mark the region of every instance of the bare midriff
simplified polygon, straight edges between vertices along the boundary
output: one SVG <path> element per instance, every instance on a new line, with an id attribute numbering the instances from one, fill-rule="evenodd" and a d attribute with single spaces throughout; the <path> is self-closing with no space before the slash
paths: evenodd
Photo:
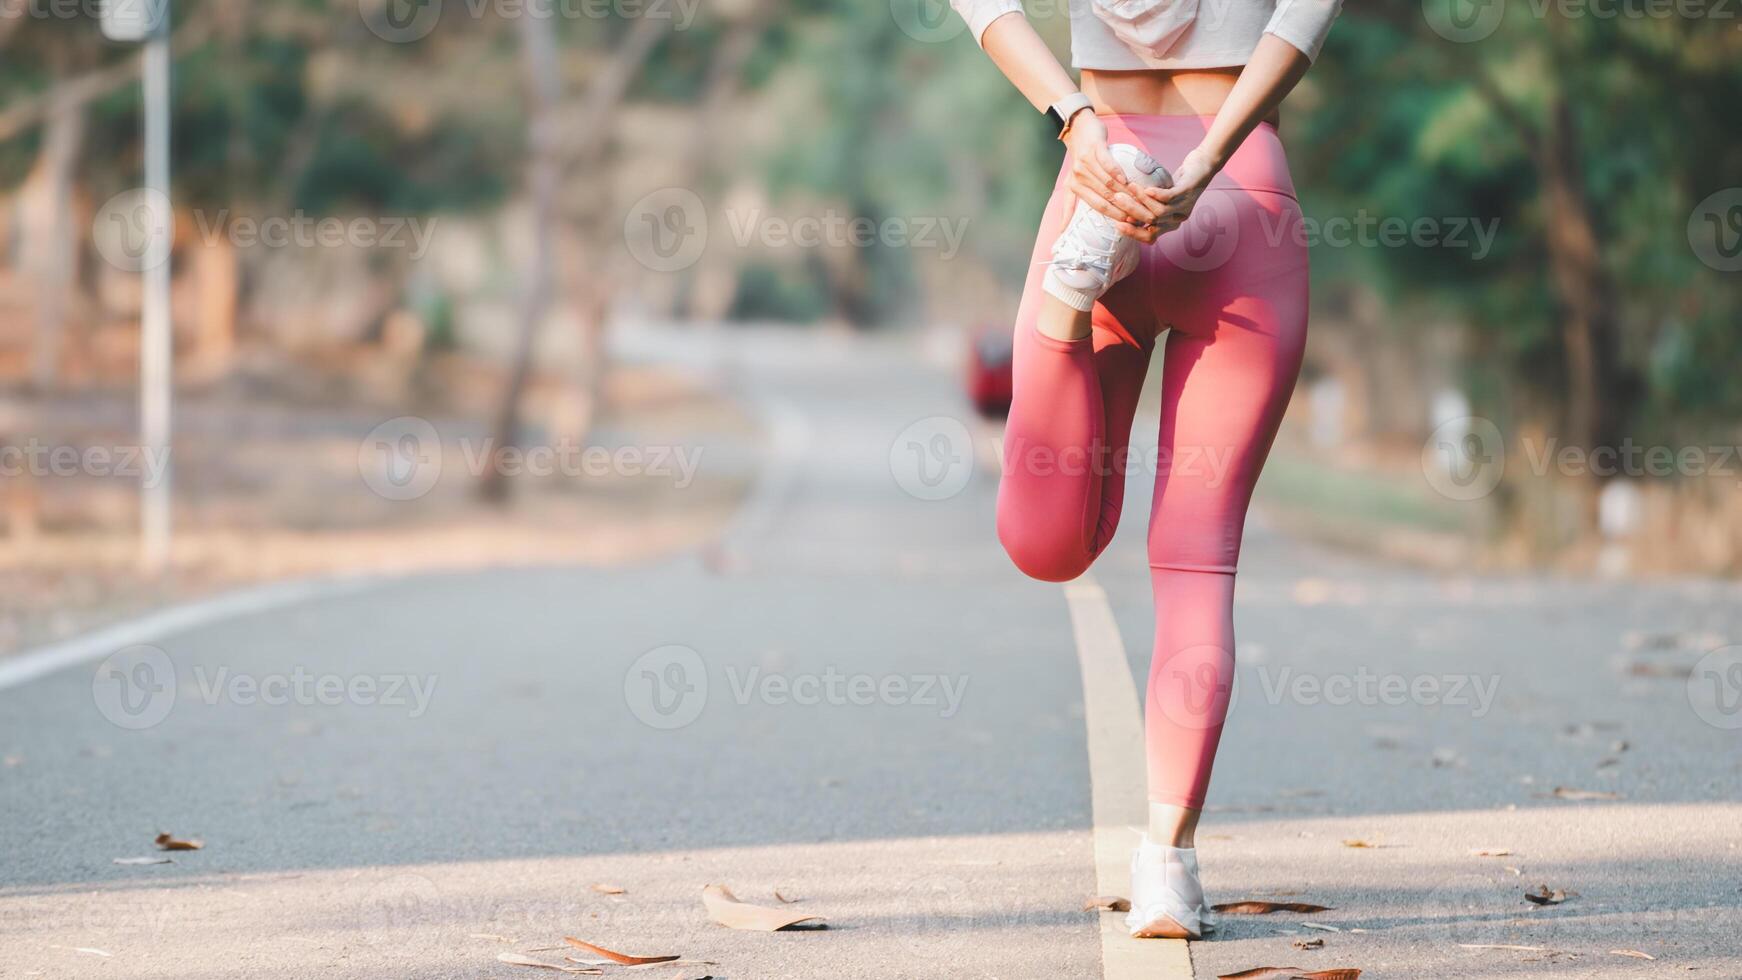
<path id="1" fill-rule="evenodd" d="M 1081 71 L 1081 89 L 1090 99 L 1096 112 L 1144 115 L 1213 115 L 1219 111 L 1239 76 L 1239 67 L 1216 69 L 1113 71 L 1085 69 Z M 1266 121 L 1276 123 L 1276 113 Z"/>

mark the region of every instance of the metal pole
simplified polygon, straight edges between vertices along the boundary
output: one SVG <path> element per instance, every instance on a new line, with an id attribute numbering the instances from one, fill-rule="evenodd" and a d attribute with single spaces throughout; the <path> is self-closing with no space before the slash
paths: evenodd
<path id="1" fill-rule="evenodd" d="M 171 465 L 173 357 L 171 306 L 171 249 L 174 221 L 170 200 L 170 92 L 171 60 L 166 11 L 163 20 L 145 43 L 143 66 L 145 185 L 148 199 L 163 210 L 149 236 L 144 272 L 140 362 L 140 410 L 142 450 L 163 461 L 160 478 L 147 478 L 141 489 L 141 563 L 147 574 L 161 571 L 168 563 L 171 541 Z"/>

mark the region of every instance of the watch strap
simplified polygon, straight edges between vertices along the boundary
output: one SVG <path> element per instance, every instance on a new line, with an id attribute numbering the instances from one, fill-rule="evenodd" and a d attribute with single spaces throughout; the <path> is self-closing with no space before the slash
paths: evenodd
<path id="1" fill-rule="evenodd" d="M 1091 100 L 1081 92 L 1074 92 L 1058 100 L 1049 107 L 1046 113 L 1061 134 L 1066 130 L 1072 117 L 1077 113 L 1092 106 Z"/>

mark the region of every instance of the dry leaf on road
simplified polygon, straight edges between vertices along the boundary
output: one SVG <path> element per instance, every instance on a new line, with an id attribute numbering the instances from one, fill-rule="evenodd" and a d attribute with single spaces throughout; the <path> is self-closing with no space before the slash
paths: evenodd
<path id="1" fill-rule="evenodd" d="M 162 850 L 169 851 L 186 851 L 199 850 L 203 848 L 203 840 L 181 840 L 168 833 L 161 833 L 156 836 L 154 843 Z"/>
<path id="2" fill-rule="evenodd" d="M 1131 908 L 1129 900 L 1118 896 L 1094 896 L 1084 901 L 1083 911 L 1101 911 L 1128 912 Z"/>
<path id="3" fill-rule="evenodd" d="M 1509 848 L 1497 847 L 1495 848 L 1477 848 L 1470 851 L 1471 856 L 1484 857 L 1499 857 L 1513 855 Z"/>
<path id="4" fill-rule="evenodd" d="M 1561 953 L 1562 951 L 1545 947 L 1509 944 L 1458 944 L 1460 948 L 1483 950 L 1503 950 L 1525 952 Z"/>
<path id="5" fill-rule="evenodd" d="M 779 889 L 772 892 L 775 899 L 782 904 L 792 904 L 801 900 L 794 898 L 786 898 Z"/>
<path id="6" fill-rule="evenodd" d="M 1553 790 L 1551 795 L 1556 798 L 1578 801 L 1599 800 L 1617 800 L 1621 798 L 1618 794 L 1607 792 L 1586 790 L 1557 786 Z"/>
<path id="7" fill-rule="evenodd" d="M 1524 898 L 1535 905 L 1557 905 L 1566 901 L 1570 893 L 1562 889 L 1551 889 L 1545 884 L 1539 884 L 1536 890 L 1524 892 Z"/>
<path id="8" fill-rule="evenodd" d="M 601 894 L 612 895 L 620 895 L 625 893 L 625 889 L 617 885 L 602 883 L 597 883 L 592 886 L 593 891 Z"/>
<path id="9" fill-rule="evenodd" d="M 565 935 L 564 941 L 573 946 L 598 955 L 622 965 L 635 966 L 671 962 L 680 959 L 679 954 L 648 956 L 636 956 L 617 952 Z"/>
<path id="10" fill-rule="evenodd" d="M 1309 971 L 1296 967 L 1259 967 L 1231 974 L 1220 975 L 1217 980 L 1356 980 L 1361 974 L 1362 970 L 1351 968 Z"/>
<path id="11" fill-rule="evenodd" d="M 1292 944 L 1294 948 L 1304 950 L 1314 950 L 1323 948 L 1325 945 L 1325 940 L 1321 938 L 1314 938 L 1312 939 L 1297 939 L 1293 940 Z"/>
<path id="12" fill-rule="evenodd" d="M 1214 905 L 1213 911 L 1235 915 L 1258 915 L 1280 912 L 1314 913 L 1331 910 L 1331 907 L 1301 902 L 1277 902 L 1257 900 L 1244 901 Z"/>
<path id="13" fill-rule="evenodd" d="M 710 918 L 715 922 L 730 928 L 751 931 L 779 931 L 815 919 L 815 927 L 824 927 L 822 917 L 809 914 L 796 914 L 791 911 L 760 906 L 742 902 L 724 885 L 710 884 L 703 889 L 703 901 Z"/>
<path id="14" fill-rule="evenodd" d="M 1647 953 L 1638 950 L 1626 949 L 1616 949 L 1608 951 L 1613 955 L 1625 956 L 1630 957 L 1648 960 L 1655 960 L 1655 957 Z"/>
<path id="15" fill-rule="evenodd" d="M 498 961 L 506 964 L 551 970 L 569 974 L 588 975 L 602 975 L 604 970 L 587 967 L 575 967 L 541 961 L 515 953 L 504 952 L 497 955 Z"/>

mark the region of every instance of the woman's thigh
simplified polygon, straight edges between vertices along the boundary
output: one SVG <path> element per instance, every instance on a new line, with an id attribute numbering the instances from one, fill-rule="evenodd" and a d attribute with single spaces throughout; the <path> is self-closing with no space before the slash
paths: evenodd
<path id="1" fill-rule="evenodd" d="M 1149 531 L 1150 562 L 1159 567 L 1232 572 L 1236 567 L 1247 506 L 1298 377 L 1307 328 L 1308 274 L 1305 245 L 1298 240 L 1299 206 L 1291 197 L 1272 193 L 1214 192 L 1206 194 L 1189 225 L 1157 242 L 1147 273 L 1157 295 L 1157 312 L 1169 332 L 1165 342 L 1154 504 Z"/>

